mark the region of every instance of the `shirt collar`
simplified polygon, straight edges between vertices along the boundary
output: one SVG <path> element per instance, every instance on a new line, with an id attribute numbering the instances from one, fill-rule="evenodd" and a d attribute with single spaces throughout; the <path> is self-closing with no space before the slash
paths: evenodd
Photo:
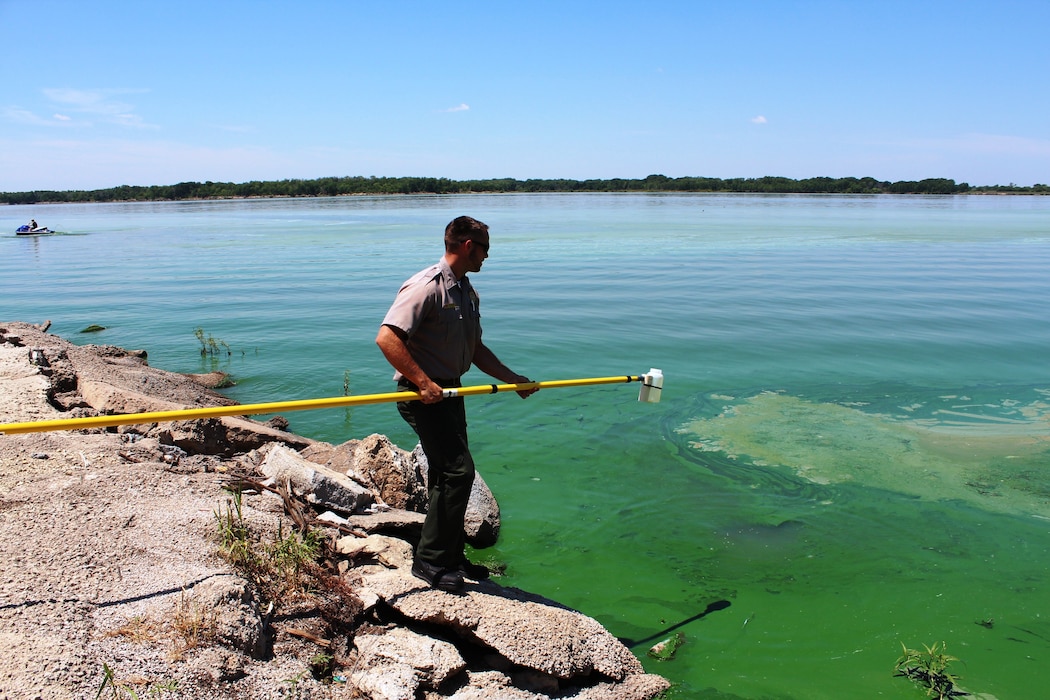
<path id="1" fill-rule="evenodd" d="M 437 265 L 437 267 L 444 280 L 445 288 L 451 289 L 457 286 L 459 282 L 462 282 L 462 288 L 466 289 L 471 286 L 467 274 L 457 280 L 447 261 L 442 257 Z"/>

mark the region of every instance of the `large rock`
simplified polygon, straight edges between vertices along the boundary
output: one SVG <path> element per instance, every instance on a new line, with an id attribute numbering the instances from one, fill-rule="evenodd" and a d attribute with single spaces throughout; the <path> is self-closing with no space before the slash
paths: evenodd
<path id="1" fill-rule="evenodd" d="M 414 454 L 398 448 L 385 435 L 373 434 L 361 440 L 350 440 L 339 445 L 318 444 L 302 450 L 302 456 L 348 476 L 372 489 L 384 503 L 395 509 L 425 512 L 427 504 L 426 488 L 420 472 L 420 465 L 414 458 Z"/>
<path id="2" fill-rule="evenodd" d="M 101 414 L 127 414 L 178 410 L 185 408 L 185 406 L 150 395 L 117 386 L 111 383 L 104 381 L 81 378 L 78 385 L 81 396 L 86 403 Z"/>
<path id="3" fill-rule="evenodd" d="M 351 513 L 370 507 L 374 502 L 374 495 L 367 487 L 358 483 L 346 475 L 306 459 L 290 449 L 276 443 L 269 452 L 260 467 L 263 474 L 279 483 L 286 480 L 293 493 L 304 498 L 309 502 L 342 513 Z"/>
<path id="4" fill-rule="evenodd" d="M 499 671 L 482 671 L 478 672 L 468 672 L 466 684 L 451 695 L 447 696 L 447 700 L 550 700 L 553 696 L 561 700 L 646 700 L 660 696 L 669 687 L 669 683 L 660 676 L 648 674 L 630 676 L 621 682 L 601 682 L 589 687 L 559 692 L 552 696 L 542 692 L 523 689 L 513 685 L 513 679 Z M 427 696 L 427 700 L 431 698 L 438 699 L 438 695 Z"/>
<path id="5" fill-rule="evenodd" d="M 318 442 L 302 450 L 302 456 L 348 476 L 372 489 L 384 503 L 396 509 L 425 513 L 427 509 L 428 463 L 422 449 L 418 446 L 411 452 L 400 449 L 385 436 L 375 433 L 361 440 L 351 440 L 336 446 Z M 467 542 L 477 549 L 494 545 L 498 538 L 501 523 L 499 505 L 483 478 L 477 473 L 472 489 L 465 518 L 464 530 Z"/>
<path id="6" fill-rule="evenodd" d="M 471 546 L 479 549 L 492 546 L 497 542 L 501 526 L 501 521 L 499 505 L 487 484 L 479 473 L 475 477 L 468 503 L 464 521 L 466 540 Z"/>
<path id="7" fill-rule="evenodd" d="M 182 407 L 195 407 L 236 405 L 236 401 L 204 387 L 199 383 L 182 375 L 153 368 L 148 365 L 145 351 L 137 350 L 128 351 L 118 347 L 101 345 L 78 346 L 56 337 L 41 334 L 50 341 L 49 345 L 65 352 L 82 388 L 86 382 L 101 382 L 126 390 L 164 399 Z"/>
<path id="8" fill-rule="evenodd" d="M 467 673 L 467 683 L 452 695 L 448 696 L 448 700 L 492 700 L 496 698 L 500 700 L 549 700 L 549 696 L 515 687 L 511 678 L 500 671 L 485 670 L 487 671 L 472 671 Z M 561 698 L 574 696 L 558 696 Z"/>
<path id="9" fill-rule="evenodd" d="M 427 689 L 436 689 L 449 678 L 465 669 L 467 664 L 454 645 L 404 628 L 394 628 L 383 634 L 360 634 L 355 637 L 354 644 L 358 653 L 355 669 L 350 678 L 356 688 L 369 691 L 373 699 L 396 700 L 414 700 L 420 687 Z"/>
<path id="10" fill-rule="evenodd" d="M 271 442 L 278 442 L 297 450 L 313 444 L 314 440 L 291 433 L 247 418 L 235 416 L 225 416 L 217 418 L 224 428 L 225 440 L 227 444 L 226 454 L 237 454 L 246 452 L 260 447 Z"/>
<path id="11" fill-rule="evenodd" d="M 205 454 L 235 454 L 257 449 L 271 442 L 281 442 L 296 448 L 308 447 L 314 441 L 247 419 L 234 416 L 217 417 L 164 422 L 156 424 L 142 424 L 140 428 L 158 436 L 163 443 L 174 445 L 190 453 Z M 80 394 L 85 402 L 101 415 L 142 413 L 183 410 L 186 406 L 100 381 L 86 379 L 80 383 Z"/>
<path id="12" fill-rule="evenodd" d="M 349 515 L 346 519 L 347 524 L 367 533 L 372 533 L 392 535 L 416 543 L 420 537 L 425 514 L 401 510 L 383 510 L 374 513 Z"/>
<path id="13" fill-rule="evenodd" d="M 385 435 L 373 434 L 358 442 L 353 451 L 353 459 L 349 473 L 369 484 L 378 492 L 386 503 L 395 508 L 425 513 L 428 499 L 424 482 L 421 478 L 421 469 L 426 466 L 418 461 L 415 454 L 398 448 Z"/>
<path id="14" fill-rule="evenodd" d="M 582 697 L 650 698 L 668 687 L 665 679 L 646 675 L 637 658 L 594 619 L 544 598 L 486 581 L 469 584 L 460 596 L 437 591 L 410 574 L 410 558 L 393 555 L 374 565 L 360 562 L 354 572 L 361 577 L 361 588 L 365 597 L 381 600 L 408 619 L 424 626 L 439 625 L 469 644 L 482 647 L 503 660 L 495 663 L 495 667 L 505 667 L 516 680 L 515 687 L 527 692 L 540 692 L 548 695 L 566 692 L 575 687 L 588 687 L 598 683 L 609 683 L 609 695 L 591 695 Z M 398 552 L 392 544 L 387 552 Z"/>
<path id="15" fill-rule="evenodd" d="M 248 452 L 271 443 L 281 443 L 295 449 L 305 448 L 315 441 L 249 419 L 233 416 L 163 423 L 151 431 L 167 444 L 172 444 L 192 453 L 233 455 Z"/>
<path id="16" fill-rule="evenodd" d="M 419 682 L 412 667 L 406 664 L 391 664 L 386 666 L 352 671 L 349 678 L 355 693 L 370 700 L 416 700 Z"/>
<path id="17" fill-rule="evenodd" d="M 62 411 L 90 408 L 97 415 L 127 414 L 237 405 L 236 401 L 206 388 L 193 378 L 149 367 L 144 351 L 128 351 L 114 346 L 98 345 L 79 346 L 27 324 L 8 324 L 5 339 L 30 348 L 34 361 L 49 382 L 48 401 Z M 166 444 L 176 445 L 187 452 L 202 454 L 234 454 L 259 448 L 270 442 L 282 442 L 298 449 L 308 446 L 315 441 L 245 418 L 230 416 L 226 417 L 138 425 L 137 430 L 151 430 Z"/>
<path id="18" fill-rule="evenodd" d="M 213 629 L 218 641 L 224 645 L 238 650 L 258 659 L 268 656 L 269 641 L 256 599 L 246 580 L 234 575 L 219 575 L 197 584 L 192 591 L 192 595 L 182 601 L 185 608 L 181 613 L 197 618 L 203 622 L 202 627 Z"/>
<path id="19" fill-rule="evenodd" d="M 338 538 L 334 545 L 336 552 L 359 564 L 368 562 L 377 563 L 387 568 L 411 569 L 413 555 L 412 546 L 405 541 L 398 538 L 379 535 L 370 535 L 365 537 L 351 536 L 346 536 Z"/>

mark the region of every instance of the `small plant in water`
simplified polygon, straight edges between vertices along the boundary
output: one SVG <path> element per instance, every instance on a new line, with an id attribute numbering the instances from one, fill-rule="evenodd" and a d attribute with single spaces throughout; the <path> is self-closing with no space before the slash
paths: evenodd
<path id="1" fill-rule="evenodd" d="M 201 345 L 201 350 L 200 352 L 202 357 L 214 357 L 224 353 L 228 357 L 232 354 L 229 345 L 224 341 L 220 339 L 216 339 L 210 334 L 205 335 L 204 330 L 199 327 L 195 329 L 194 333 Z"/>
<path id="2" fill-rule="evenodd" d="M 941 700 L 969 695 L 956 688 L 957 676 L 948 672 L 948 666 L 959 659 L 946 653 L 945 642 L 935 643 L 931 646 L 923 645 L 924 650 L 920 651 L 908 648 L 902 643 L 903 653 L 896 663 L 894 675 L 908 678 L 920 687 L 925 689 L 927 697 L 935 698 Z"/>
<path id="3" fill-rule="evenodd" d="M 343 396 L 351 396 L 351 371 L 348 369 L 344 371 L 343 384 Z M 349 406 L 344 408 L 344 422 L 349 429 L 352 417 L 352 410 Z"/>

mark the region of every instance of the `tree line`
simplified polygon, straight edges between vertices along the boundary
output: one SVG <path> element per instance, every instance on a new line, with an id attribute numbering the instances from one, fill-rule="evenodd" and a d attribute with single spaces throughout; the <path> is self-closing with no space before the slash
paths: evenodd
<path id="1" fill-rule="evenodd" d="M 670 177 L 655 174 L 642 179 L 512 179 L 454 180 L 446 178 L 418 177 L 369 177 L 357 176 L 236 183 L 222 182 L 183 182 L 172 185 L 127 186 L 85 191 L 62 191 L 38 190 L 23 192 L 0 193 L 0 201 L 8 204 L 151 201 L 282 197 L 314 197 L 365 194 L 432 194 L 578 192 L 719 192 L 742 193 L 899 194 L 966 194 L 1005 193 L 1050 194 L 1050 186 L 1039 184 L 1029 187 L 995 185 L 975 187 L 943 178 L 933 178 L 916 181 L 882 181 L 871 178 L 842 178 L 820 177 L 801 179 L 768 176 L 759 178 Z"/>

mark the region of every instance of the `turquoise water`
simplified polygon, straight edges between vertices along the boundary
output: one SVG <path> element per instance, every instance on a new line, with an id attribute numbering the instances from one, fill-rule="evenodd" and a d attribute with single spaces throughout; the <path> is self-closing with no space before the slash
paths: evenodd
<path id="1" fill-rule="evenodd" d="M 0 320 L 52 321 L 52 331 L 77 342 L 146 348 L 152 365 L 184 373 L 222 368 L 239 382 L 229 393 L 243 403 L 318 397 L 390 391 L 390 371 L 373 343 L 377 326 L 401 281 L 440 256 L 442 227 L 457 214 L 468 213 L 492 225 L 492 255 L 474 281 L 481 295 L 487 343 L 514 369 L 541 380 L 665 371 L 666 386 L 661 404 L 638 404 L 636 384 L 543 391 L 524 402 L 509 394 L 468 399 L 475 459 L 504 509 L 500 545 L 479 555 L 508 562 L 506 583 L 544 594 L 590 614 L 630 644 L 649 669 L 677 682 L 676 698 L 918 698 L 924 693 L 892 673 L 902 648 L 945 642 L 965 689 L 1005 699 L 1039 697 L 1050 676 L 1050 453 L 1050 198 L 571 194 L 402 197 L 9 207 L 0 212 Z M 390 405 L 285 414 L 296 432 L 335 442 L 380 431 L 408 449 L 415 441 Z M 671 662 L 649 659 L 647 648 L 677 631 L 686 639 Z M 230 345 L 229 357 L 201 359 L 196 328 Z M 48 237 L 14 237 L 13 230 L 31 217 L 63 233 Z M 90 323 L 107 327 L 101 334 L 79 335 Z"/>

